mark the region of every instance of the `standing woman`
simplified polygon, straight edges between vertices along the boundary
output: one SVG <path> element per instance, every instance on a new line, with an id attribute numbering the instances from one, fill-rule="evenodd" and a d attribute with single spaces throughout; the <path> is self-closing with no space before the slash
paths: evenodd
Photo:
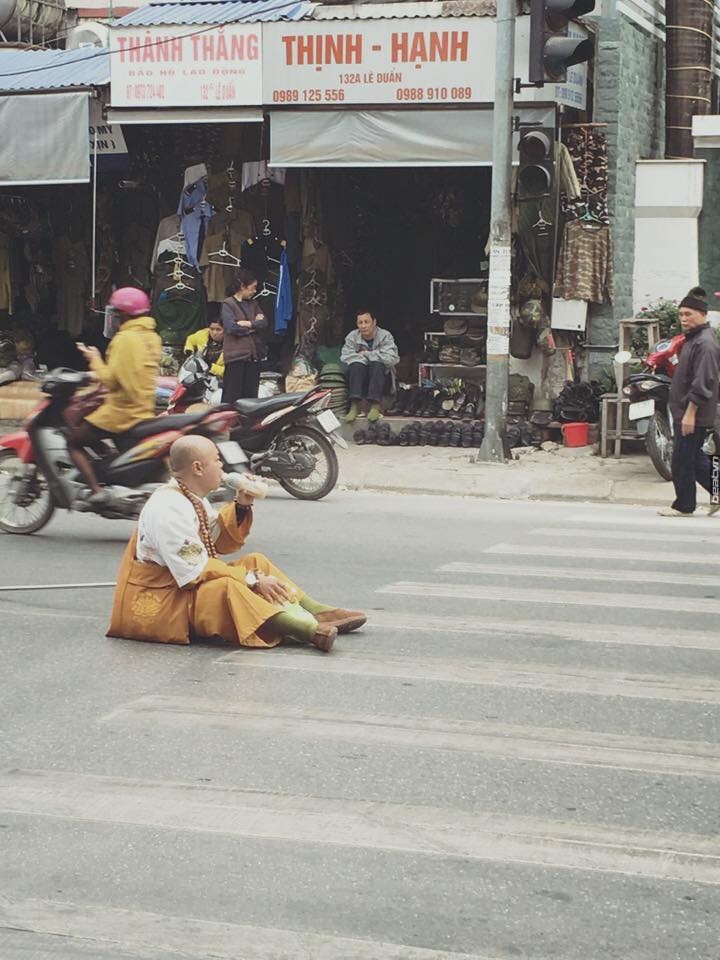
<path id="1" fill-rule="evenodd" d="M 223 351 L 225 366 L 222 399 L 223 403 L 231 403 L 238 399 L 257 397 L 260 380 L 260 362 L 264 357 L 266 348 L 261 334 L 267 327 L 267 321 L 258 303 L 252 299 L 257 291 L 257 278 L 248 270 L 242 268 L 237 271 L 234 282 L 235 292 L 222 303 L 221 319 L 225 333 Z"/>

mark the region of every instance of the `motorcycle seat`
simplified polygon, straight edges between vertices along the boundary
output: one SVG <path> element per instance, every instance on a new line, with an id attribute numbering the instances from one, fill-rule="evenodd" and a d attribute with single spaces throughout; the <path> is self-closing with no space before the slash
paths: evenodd
<path id="1" fill-rule="evenodd" d="M 140 439 L 167 431 L 181 429 L 199 422 L 207 415 L 206 410 L 188 414 L 173 414 L 142 421 L 122 435 L 131 439 Z"/>
<path id="2" fill-rule="evenodd" d="M 265 415 L 285 407 L 294 405 L 308 394 L 305 392 L 296 392 L 279 394 L 269 398 L 248 398 L 235 401 L 234 408 L 237 412 L 244 416 L 259 414 Z"/>

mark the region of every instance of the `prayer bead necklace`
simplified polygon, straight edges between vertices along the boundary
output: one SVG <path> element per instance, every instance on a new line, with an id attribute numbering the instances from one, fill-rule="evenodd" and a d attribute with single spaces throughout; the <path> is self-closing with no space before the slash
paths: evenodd
<path id="1" fill-rule="evenodd" d="M 206 511 L 201 499 L 191 492 L 183 482 L 176 478 L 178 486 L 183 495 L 189 500 L 193 507 L 198 519 L 201 539 L 210 558 L 216 558 L 217 554 L 211 534 Z"/>

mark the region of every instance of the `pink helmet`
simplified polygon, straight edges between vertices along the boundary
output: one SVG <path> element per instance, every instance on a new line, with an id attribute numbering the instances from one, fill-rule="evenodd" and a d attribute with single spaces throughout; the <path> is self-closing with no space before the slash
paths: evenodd
<path id="1" fill-rule="evenodd" d="M 131 287 L 124 287 L 118 289 L 112 293 L 109 301 L 109 305 L 118 311 L 131 317 L 136 317 L 144 315 L 149 312 L 151 305 L 150 301 L 145 292 L 137 288 Z"/>

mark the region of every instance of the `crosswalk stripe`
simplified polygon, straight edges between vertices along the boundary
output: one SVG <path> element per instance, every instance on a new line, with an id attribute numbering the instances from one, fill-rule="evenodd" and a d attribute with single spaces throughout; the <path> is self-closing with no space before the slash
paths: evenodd
<path id="1" fill-rule="evenodd" d="M 101 719 L 106 724 L 137 724 L 155 729 L 160 725 L 178 729 L 221 729 L 244 737 L 251 733 L 313 740 L 332 740 L 376 745 L 380 744 L 468 753 L 481 753 L 485 756 L 526 760 L 544 763 L 611 768 L 650 773 L 720 778 L 720 748 L 716 744 L 667 740 L 571 730 L 473 721 L 312 711 L 277 704 L 221 701 L 190 697 L 146 696 L 115 710 Z"/>
<path id="2" fill-rule="evenodd" d="M 631 588 L 636 582 L 663 584 L 677 586 L 678 579 L 676 573 L 641 570 L 619 569 L 590 569 L 579 566 L 574 568 L 550 566 L 544 564 L 540 567 L 527 565 L 453 562 L 437 568 L 439 572 L 450 573 L 470 573 L 506 576 L 510 574 L 527 578 L 554 579 L 589 580 L 594 582 L 615 581 L 627 583 Z M 708 586 L 715 587 L 720 582 L 717 575 L 692 574 L 692 583 L 698 586 Z"/>
<path id="3" fill-rule="evenodd" d="M 720 545 L 720 537 L 711 535 L 709 530 L 699 530 L 696 536 L 688 535 L 688 527 L 668 527 L 664 533 L 644 532 L 638 535 L 634 534 L 630 535 L 627 531 L 602 529 L 598 530 L 587 527 L 583 530 L 582 536 L 584 540 L 593 540 L 597 539 L 622 541 L 635 552 L 642 551 L 643 544 L 647 541 L 652 542 L 665 542 L 670 547 L 677 543 Z M 538 536 L 559 537 L 567 540 L 568 532 L 563 523 L 555 527 L 541 527 L 527 531 L 530 537 Z M 572 531 L 575 536 L 578 531 Z"/>
<path id="4" fill-rule="evenodd" d="M 545 636 L 572 641 L 603 644 L 672 647 L 684 649 L 720 650 L 720 631 L 688 630 L 684 629 L 672 630 L 631 625 L 609 627 L 605 625 L 574 621 L 526 620 L 486 617 L 481 614 L 470 617 L 434 617 L 386 611 L 373 611 L 369 627 L 409 632 L 420 631 L 478 636 L 487 634 L 505 637 L 528 636 L 533 638 Z"/>
<path id="5" fill-rule="evenodd" d="M 335 649 L 331 656 L 320 658 L 308 652 L 286 648 L 263 658 L 246 656 L 238 650 L 218 658 L 216 664 L 238 663 L 238 658 L 242 657 L 242 670 L 286 670 L 334 675 L 450 683 L 475 686 L 491 686 L 540 690 L 553 693 L 720 704 L 720 682 L 700 677 L 642 674 L 577 667 L 563 667 L 538 663 L 518 663 L 489 660 L 476 661 L 421 658 L 406 658 L 393 660 L 385 656 L 373 658 L 367 655 Z"/>
<path id="6" fill-rule="evenodd" d="M 720 614 L 720 600 L 695 597 L 638 596 L 628 593 L 615 593 L 532 589 L 522 586 L 512 587 L 454 584 L 442 584 L 435 582 L 424 582 L 404 581 L 376 589 L 378 594 L 443 598 L 457 600 L 489 600 L 519 603 L 590 607 L 602 607 L 606 609 L 627 609 Z"/>
<path id="7" fill-rule="evenodd" d="M 652 563 L 672 565 L 677 568 L 685 564 L 713 567 L 720 565 L 720 555 L 715 559 L 694 553 L 679 553 L 673 549 L 671 554 L 654 553 L 650 556 L 643 556 L 639 545 L 628 544 L 627 550 L 616 550 L 593 547 L 554 546 L 531 544 L 498 543 L 485 548 L 484 553 L 500 555 L 556 557 L 574 558 L 586 560 L 627 560 L 635 558 L 639 561 L 646 560 Z"/>
<path id="8" fill-rule="evenodd" d="M 604 525 L 641 527 L 645 526 L 663 530 L 672 528 L 687 531 L 701 530 L 705 531 L 714 530 L 720 540 L 720 521 L 717 516 L 713 517 L 708 517 L 701 514 L 697 514 L 690 518 L 663 518 L 654 513 L 635 512 L 630 508 L 621 512 L 605 510 L 588 513 L 576 513 L 562 519 L 563 524 L 577 524 L 585 526 L 594 525 Z"/>
<path id="9" fill-rule="evenodd" d="M 0 774 L 0 807 L 6 814 L 61 819 L 66 821 L 136 825 L 158 829 L 311 844 L 393 851 L 432 857 L 455 857 L 468 861 L 532 864 L 556 868 L 720 885 L 720 839 L 714 837 L 586 824 L 475 811 L 396 803 L 283 795 L 232 788 L 45 771 L 13 770 Z"/>
<path id="10" fill-rule="evenodd" d="M 96 945 L 107 944 L 133 953 L 133 957 L 151 960 L 170 952 L 189 960 L 207 960 L 211 957 L 220 960 L 310 960 L 504 960 L 485 955 L 450 952 L 400 944 L 340 937 L 307 932 L 213 921 L 84 903 L 80 904 L 38 899 L 15 900 L 0 896 L 0 929 L 23 930 L 27 939 L 29 934 L 63 937 L 67 941 L 91 942 Z"/>

